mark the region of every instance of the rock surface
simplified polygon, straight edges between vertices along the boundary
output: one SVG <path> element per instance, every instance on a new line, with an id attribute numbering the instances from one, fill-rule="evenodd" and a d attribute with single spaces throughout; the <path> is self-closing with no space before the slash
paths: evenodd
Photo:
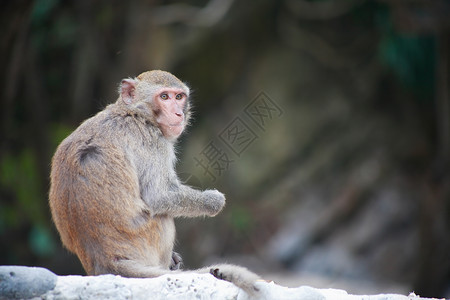
<path id="1" fill-rule="evenodd" d="M 58 278 L 55 274 L 44 268 L 15 266 L 0 266 L 0 299 L 25 299 L 37 297 L 55 288 Z"/>
<path id="2" fill-rule="evenodd" d="M 124 278 L 120 276 L 109 275 L 95 276 L 57 276 L 48 270 L 43 268 L 8 266 L 0 266 L 0 299 L 132 299 L 228 299 L 247 300 L 252 298 L 244 292 L 229 282 L 219 280 L 208 274 L 184 273 L 166 275 L 151 279 Z M 327 289 L 317 289 L 306 286 L 295 288 L 287 288 L 276 284 L 261 281 L 256 284 L 259 289 L 258 299 L 285 299 L 308 300 L 326 300 L 330 299 L 351 300 L 401 300 L 424 299 L 412 294 L 408 296 L 391 294 L 385 294 L 368 296 L 364 295 L 349 295 L 345 290 Z"/>

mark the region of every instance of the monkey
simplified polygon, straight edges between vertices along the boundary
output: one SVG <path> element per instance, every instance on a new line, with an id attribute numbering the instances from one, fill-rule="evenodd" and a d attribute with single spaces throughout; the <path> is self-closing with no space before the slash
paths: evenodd
<path id="1" fill-rule="evenodd" d="M 122 79 L 118 99 L 94 116 L 86 120 L 57 147 L 51 163 L 49 202 L 52 218 L 64 246 L 77 255 L 88 275 L 113 274 L 129 277 L 150 278 L 181 271 L 182 260 L 180 255 L 173 251 L 175 240 L 174 217 L 216 216 L 225 206 L 225 195 L 215 189 L 201 191 L 182 184 L 178 178 L 175 169 L 176 157 L 174 148 L 177 140 L 189 123 L 191 116 L 190 91 L 187 85 L 169 72 L 158 70 L 144 72 L 135 78 Z M 254 284 L 260 277 L 243 266 L 220 264 L 191 271 L 211 274 L 217 278 L 231 282 L 249 293 L 258 291 Z"/>

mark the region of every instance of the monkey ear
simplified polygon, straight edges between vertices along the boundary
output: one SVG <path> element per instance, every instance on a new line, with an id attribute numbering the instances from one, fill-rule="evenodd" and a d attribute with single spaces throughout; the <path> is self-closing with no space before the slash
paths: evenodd
<path id="1" fill-rule="evenodd" d="M 136 80 L 130 79 L 123 79 L 121 83 L 120 90 L 121 97 L 122 99 L 126 104 L 130 104 L 134 102 Z"/>

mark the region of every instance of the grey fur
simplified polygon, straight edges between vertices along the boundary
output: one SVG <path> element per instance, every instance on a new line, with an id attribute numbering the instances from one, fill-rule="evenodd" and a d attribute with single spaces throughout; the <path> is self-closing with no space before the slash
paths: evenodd
<path id="1" fill-rule="evenodd" d="M 125 82 L 136 88 L 122 92 L 133 101 L 123 101 L 123 93 L 116 102 L 83 123 L 60 144 L 52 160 L 51 183 L 49 198 L 53 218 L 64 245 L 78 256 L 88 274 L 93 275 L 109 273 L 130 277 L 154 277 L 177 271 L 182 263 L 181 257 L 173 251 L 175 236 L 174 217 L 216 216 L 225 206 L 225 196 L 217 190 L 200 191 L 182 184 L 175 173 L 175 163 L 174 140 L 165 138 L 155 119 L 151 100 L 156 90 L 149 83 L 156 76 L 158 87 L 163 83 L 169 86 L 190 90 L 172 74 L 160 71 L 142 73 L 138 78 Z M 253 283 L 259 277 L 245 268 L 229 265 L 219 265 L 198 270 L 198 272 L 211 273 L 219 278 L 230 281 L 250 292 L 254 292 Z M 187 125 L 190 114 L 187 101 L 185 111 Z"/>

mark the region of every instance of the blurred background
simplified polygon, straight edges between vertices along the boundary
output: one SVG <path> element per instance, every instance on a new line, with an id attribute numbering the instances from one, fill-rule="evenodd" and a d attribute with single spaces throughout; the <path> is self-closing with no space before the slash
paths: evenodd
<path id="1" fill-rule="evenodd" d="M 121 79 L 136 76 L 145 70 L 160 69 L 172 72 L 192 87 L 195 118 L 187 133 L 180 139 L 178 171 L 184 181 L 199 188 L 217 188 L 227 195 L 227 206 L 218 217 L 177 220 L 178 241 L 175 249 L 183 255 L 186 268 L 192 268 L 219 261 L 242 264 L 262 274 L 265 279 L 289 286 L 306 285 L 346 289 L 351 293 L 414 292 L 423 296 L 450 297 L 450 80 L 450 1 L 444 0 L 272 0 L 250 1 L 224 0 L 162 1 L 77 0 L 1 1 L 0 8 L 1 123 L 0 166 L 0 263 L 46 267 L 58 274 L 84 274 L 78 259 L 63 248 L 50 217 L 48 202 L 50 161 L 57 145 L 84 120 L 117 99 L 117 89 Z"/>

